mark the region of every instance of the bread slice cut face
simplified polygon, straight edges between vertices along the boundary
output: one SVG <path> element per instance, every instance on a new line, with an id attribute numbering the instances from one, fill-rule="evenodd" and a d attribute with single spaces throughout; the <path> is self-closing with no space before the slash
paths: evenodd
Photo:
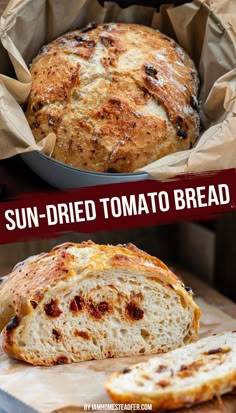
<path id="1" fill-rule="evenodd" d="M 215 396 L 224 394 L 232 390 L 236 384 L 236 330 L 233 331 L 207 337 L 158 357 L 154 357 L 143 363 L 138 364 L 126 369 L 120 373 L 115 373 L 106 380 L 105 387 L 112 399 L 117 403 L 133 403 L 137 404 L 148 403 L 152 404 L 153 409 L 169 410 L 185 407 L 189 407 L 194 404 L 210 400 Z"/>
<path id="2" fill-rule="evenodd" d="M 3 349 L 10 355 L 36 365 L 49 365 L 115 357 L 165 352 L 195 340 L 197 336 L 200 312 L 192 297 L 192 293 L 183 284 L 160 260 L 140 250 L 132 244 L 125 246 L 98 245 L 90 241 L 79 244 L 67 243 L 55 248 L 50 252 L 41 254 L 15 267 L 0 289 L 0 325 L 3 337 Z"/>
<path id="3" fill-rule="evenodd" d="M 115 173 L 130 173 L 172 153 L 189 149 L 194 145 L 199 135 L 200 118 L 197 98 L 199 82 L 199 78 L 195 65 L 184 49 L 173 40 L 160 32 L 149 27 L 137 24 L 121 23 L 108 23 L 66 33 L 43 47 L 33 61 L 30 70 L 32 85 L 25 114 L 37 143 L 51 133 L 56 135 L 56 141 L 52 156 L 56 160 L 77 168 L 96 172 Z"/>

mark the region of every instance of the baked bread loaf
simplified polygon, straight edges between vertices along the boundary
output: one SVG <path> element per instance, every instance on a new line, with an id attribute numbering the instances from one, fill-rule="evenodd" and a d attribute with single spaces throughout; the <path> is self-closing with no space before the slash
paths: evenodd
<path id="1" fill-rule="evenodd" d="M 170 410 L 185 407 L 189 407 L 194 404 L 210 400 L 215 396 L 222 395 L 231 391 L 236 384 L 236 331 L 233 331 L 208 337 L 168 353 L 160 357 L 151 358 L 148 362 L 141 363 L 126 369 L 120 373 L 115 373 L 106 379 L 105 388 L 115 403 L 152 403 L 153 410 L 156 409 Z"/>
<path id="2" fill-rule="evenodd" d="M 34 59 L 30 70 L 32 77 L 32 89 L 29 97 L 26 115 L 37 143 L 51 132 L 56 134 L 57 140 L 52 156 L 62 162 L 86 170 L 101 172 L 114 172 L 124 173 L 131 172 L 171 153 L 188 149 L 194 144 L 199 133 L 199 121 L 197 95 L 198 91 L 198 76 L 192 60 L 176 42 L 160 32 L 144 26 L 134 24 L 108 23 L 97 26 L 91 25 L 84 29 L 67 33 L 41 49 L 40 54 Z"/>
<path id="3" fill-rule="evenodd" d="M 39 255 L 16 267 L 0 289 L 0 327 L 3 331 L 3 349 L 10 355 L 36 365 L 47 365 L 113 357 L 164 352 L 190 342 L 196 338 L 198 331 L 199 309 L 193 300 L 191 292 L 182 283 L 161 261 L 143 252 L 131 244 L 123 246 L 98 245 L 89 241 L 79 244 L 68 243 L 54 248 L 51 252 Z"/>

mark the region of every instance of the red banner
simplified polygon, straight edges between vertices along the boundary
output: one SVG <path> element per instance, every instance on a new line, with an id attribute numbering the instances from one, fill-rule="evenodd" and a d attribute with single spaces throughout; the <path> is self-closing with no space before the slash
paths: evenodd
<path id="1" fill-rule="evenodd" d="M 5 200 L 0 203 L 0 227 L 1 233 L 0 242 L 5 244 L 35 238 L 56 237 L 67 231 L 74 231 L 82 233 L 116 230 L 153 225 L 167 224 L 179 221 L 186 220 L 213 219 L 220 214 L 236 208 L 236 169 L 193 175 L 186 175 L 171 181 L 162 182 L 151 180 L 91 187 L 68 191 L 54 191 L 29 194 L 12 199 Z"/>

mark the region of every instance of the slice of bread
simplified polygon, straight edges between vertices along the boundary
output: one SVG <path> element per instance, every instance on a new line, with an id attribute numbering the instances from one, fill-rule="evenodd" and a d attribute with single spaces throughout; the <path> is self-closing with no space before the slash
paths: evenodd
<path id="1" fill-rule="evenodd" d="M 133 245 L 122 246 L 98 245 L 90 241 L 79 244 L 65 244 L 55 248 L 51 252 L 37 256 L 16 267 L 0 289 L 0 329 L 3 329 L 3 348 L 10 355 L 36 365 L 47 365 L 113 357 L 164 352 L 192 341 L 197 338 L 200 311 L 193 300 L 191 292 L 183 284 L 160 260 L 145 253 Z"/>
<path id="2" fill-rule="evenodd" d="M 236 330 L 234 331 L 210 336 L 161 356 L 152 358 L 146 362 L 138 364 L 126 369 L 119 373 L 115 373 L 108 378 L 105 383 L 106 390 L 115 403 L 133 403 L 137 404 L 148 403 L 152 403 L 153 409 L 175 409 L 189 406 L 205 401 L 210 400 L 215 396 L 224 394 L 232 390 L 236 383 Z"/>

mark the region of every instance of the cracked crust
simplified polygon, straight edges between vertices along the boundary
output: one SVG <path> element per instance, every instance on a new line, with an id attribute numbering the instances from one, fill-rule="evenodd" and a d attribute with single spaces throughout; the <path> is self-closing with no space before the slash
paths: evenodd
<path id="1" fill-rule="evenodd" d="M 197 97 L 198 89 L 198 77 L 194 64 L 187 54 L 176 42 L 159 32 L 144 26 L 132 24 L 111 23 L 100 25 L 87 31 L 79 30 L 65 34 L 41 49 L 41 53 L 34 59 L 30 70 L 32 75 L 33 83 L 26 113 L 27 118 L 37 142 L 44 138 L 49 132 L 54 132 L 58 139 L 52 156 L 62 162 L 82 169 L 101 172 L 131 172 L 148 164 L 170 153 L 187 149 L 193 145 L 199 135 L 199 121 Z"/>

